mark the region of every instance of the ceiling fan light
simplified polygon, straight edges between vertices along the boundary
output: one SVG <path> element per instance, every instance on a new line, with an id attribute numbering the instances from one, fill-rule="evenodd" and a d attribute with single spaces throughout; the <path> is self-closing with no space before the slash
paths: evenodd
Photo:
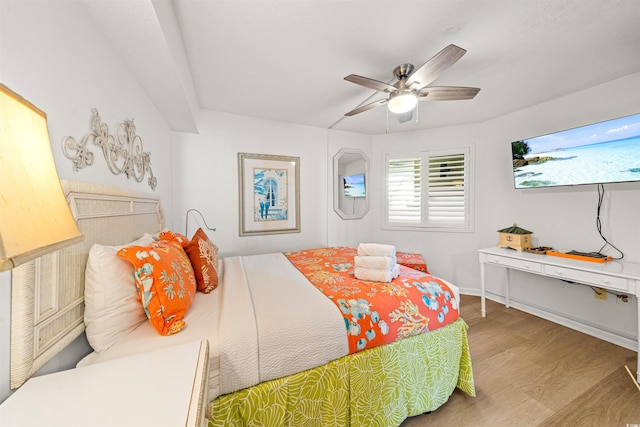
<path id="1" fill-rule="evenodd" d="M 417 104 L 417 99 L 416 95 L 412 91 L 406 90 L 390 96 L 388 104 L 388 109 L 393 113 L 398 114 L 405 113 L 414 109 Z"/>

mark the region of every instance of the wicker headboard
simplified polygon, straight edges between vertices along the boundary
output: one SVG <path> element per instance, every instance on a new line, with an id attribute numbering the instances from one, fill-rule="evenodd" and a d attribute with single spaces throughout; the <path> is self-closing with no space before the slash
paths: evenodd
<path id="1" fill-rule="evenodd" d="M 159 198 L 153 195 L 143 194 L 117 188 L 71 181 L 60 180 L 73 215 L 84 237 L 84 241 L 22 265 L 12 271 L 11 350 L 11 389 L 17 388 L 84 331 L 84 273 L 89 250 L 94 243 L 114 245 L 130 242 L 146 233 L 156 233 L 164 227 L 164 218 Z"/>

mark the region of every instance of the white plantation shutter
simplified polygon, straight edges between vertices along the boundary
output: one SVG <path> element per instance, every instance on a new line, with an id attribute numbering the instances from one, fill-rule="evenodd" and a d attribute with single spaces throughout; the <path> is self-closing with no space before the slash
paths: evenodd
<path id="1" fill-rule="evenodd" d="M 470 148 L 459 148 L 452 150 L 443 150 L 405 154 L 387 154 L 386 159 L 386 227 L 403 229 L 436 229 L 442 231 L 471 231 L 470 168 Z"/>
<path id="2" fill-rule="evenodd" d="M 428 156 L 428 184 L 427 207 L 427 222 L 433 224 L 464 224 L 466 211 L 466 193 L 465 188 L 466 164 L 464 152 L 459 154 L 432 155 Z"/>
<path id="3" fill-rule="evenodd" d="M 421 157 L 415 157 L 413 158 L 406 158 L 390 159 L 387 163 L 387 190 L 388 222 L 393 223 L 401 223 L 420 224 L 422 219 L 421 208 Z"/>

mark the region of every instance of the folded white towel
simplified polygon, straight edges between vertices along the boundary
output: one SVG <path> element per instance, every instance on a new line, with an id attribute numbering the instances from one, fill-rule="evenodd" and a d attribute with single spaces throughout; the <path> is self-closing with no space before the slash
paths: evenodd
<path id="1" fill-rule="evenodd" d="M 397 263 L 390 272 L 390 270 L 356 267 L 354 270 L 354 274 L 356 278 L 360 280 L 380 282 L 390 282 L 399 275 L 400 267 Z"/>
<path id="2" fill-rule="evenodd" d="M 391 271 L 396 264 L 397 260 L 395 256 L 354 256 L 354 263 L 355 267 L 371 268 L 378 269 L 382 269 Z"/>
<path id="3" fill-rule="evenodd" d="M 396 247 L 392 245 L 381 244 L 373 243 L 359 243 L 357 254 L 360 256 L 385 256 L 396 257 Z"/>

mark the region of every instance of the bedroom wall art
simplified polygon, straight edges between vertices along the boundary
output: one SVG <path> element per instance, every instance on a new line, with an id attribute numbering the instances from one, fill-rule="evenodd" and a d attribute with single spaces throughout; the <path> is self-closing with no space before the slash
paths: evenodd
<path id="1" fill-rule="evenodd" d="M 92 132 L 84 135 L 80 143 L 70 136 L 65 137 L 62 142 L 62 148 L 64 155 L 74 163 L 74 172 L 93 164 L 94 154 L 87 146 L 90 141 L 101 148 L 110 171 L 116 175 L 125 174 L 128 179 L 133 177 L 137 182 L 142 182 L 146 174 L 149 174 L 147 181 L 152 190 L 156 189 L 158 179 L 154 176 L 151 166 L 150 152 L 143 151 L 143 145 L 141 137 L 136 134 L 136 127 L 133 119 L 128 119 L 116 126 L 116 135 L 111 135 L 107 124 L 103 123 L 97 109 L 92 108 L 91 124 Z"/>
<path id="2" fill-rule="evenodd" d="M 268 234 L 293 233 L 300 232 L 299 171 L 300 157 L 243 153 L 238 153 L 240 229 L 240 236 Z"/>

